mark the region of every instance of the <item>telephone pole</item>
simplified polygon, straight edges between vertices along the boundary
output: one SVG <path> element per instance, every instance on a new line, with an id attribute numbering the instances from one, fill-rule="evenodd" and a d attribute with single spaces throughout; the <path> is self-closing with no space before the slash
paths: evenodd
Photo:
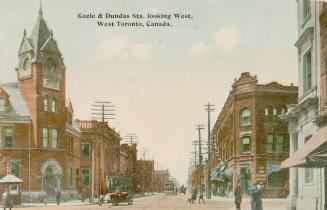
<path id="1" fill-rule="evenodd" d="M 198 131 L 199 138 L 198 141 L 199 159 L 198 170 L 198 190 L 202 191 L 201 186 L 202 188 L 201 184 L 202 168 L 202 158 L 201 143 L 202 143 L 201 140 L 201 130 L 205 128 L 204 127 L 203 125 L 196 125 L 196 128 Z"/>
<path id="2" fill-rule="evenodd" d="M 210 121 L 210 112 L 213 112 L 214 110 L 214 105 L 207 103 L 208 104 L 204 105 L 206 107 L 205 110 L 208 114 L 208 165 L 207 182 L 207 191 L 206 196 L 207 194 L 207 199 L 211 199 L 211 136 L 210 132 L 211 128 Z"/>
<path id="3" fill-rule="evenodd" d="M 115 111 L 114 109 L 110 109 L 108 108 L 113 108 L 116 106 L 111 105 L 110 106 L 111 102 L 105 101 L 95 101 L 94 104 L 91 105 L 91 110 L 94 112 L 90 113 L 93 115 L 92 119 L 99 120 L 101 120 L 101 122 L 105 122 L 105 120 L 112 119 L 114 119 L 114 113 L 111 113 Z"/>

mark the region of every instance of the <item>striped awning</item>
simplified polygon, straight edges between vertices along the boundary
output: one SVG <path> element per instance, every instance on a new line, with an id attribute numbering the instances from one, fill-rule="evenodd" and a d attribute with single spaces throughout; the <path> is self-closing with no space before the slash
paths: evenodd
<path id="1" fill-rule="evenodd" d="M 281 164 L 283 168 L 296 167 L 326 167 L 327 165 L 327 159 L 326 161 L 327 153 L 327 126 L 321 128 L 315 133 L 313 135 L 303 146 L 299 148 L 299 150 L 292 154 L 289 158 L 282 162 L 282 164 Z"/>

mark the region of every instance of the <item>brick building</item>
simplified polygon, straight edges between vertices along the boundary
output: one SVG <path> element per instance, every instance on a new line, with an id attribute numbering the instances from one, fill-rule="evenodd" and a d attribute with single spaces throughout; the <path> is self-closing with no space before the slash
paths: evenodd
<path id="1" fill-rule="evenodd" d="M 217 191 L 217 186 L 223 187 L 225 191 L 232 193 L 233 186 L 236 181 L 241 180 L 242 194 L 247 194 L 248 190 L 252 183 L 258 181 L 263 188 L 264 197 L 286 197 L 288 189 L 288 171 L 281 169 L 280 163 L 289 156 L 289 145 L 288 124 L 279 118 L 279 115 L 284 114 L 287 110 L 286 104 L 296 103 L 297 99 L 297 87 L 291 86 L 284 86 L 274 82 L 265 85 L 259 84 L 256 78 L 246 72 L 241 74 L 241 77 L 233 83 L 230 93 L 213 128 L 212 133 L 213 138 L 212 145 L 213 150 L 211 162 L 213 167 L 217 166 L 222 160 L 227 162 L 229 166 L 233 168 L 233 175 L 232 182 L 220 183 L 215 183 L 213 189 Z"/>
<path id="2" fill-rule="evenodd" d="M 165 189 L 165 184 L 169 179 L 169 173 L 168 169 L 164 170 L 155 170 L 154 173 L 154 182 L 153 180 L 154 186 L 154 191 L 157 192 L 163 192 Z"/>
<path id="3" fill-rule="evenodd" d="M 127 144 L 121 144 L 120 147 L 120 175 L 128 178 L 130 183 L 129 190 L 133 192 L 135 192 L 137 188 L 137 187 L 134 180 L 136 175 L 136 170 L 137 150 L 137 144 L 132 144 L 132 146 Z"/>
<path id="4" fill-rule="evenodd" d="M 81 157 L 80 161 L 81 173 L 81 187 L 84 189 L 88 196 L 90 195 L 94 196 L 105 193 L 108 189 L 112 191 L 116 188 L 118 183 L 110 179 L 115 179 L 115 177 L 120 176 L 120 145 L 121 137 L 115 130 L 108 126 L 107 122 L 99 122 L 94 120 L 90 121 L 84 121 L 76 120 L 81 131 Z"/>
<path id="5" fill-rule="evenodd" d="M 53 37 L 53 33 L 48 27 L 44 19 L 42 10 L 40 9 L 38 19 L 31 34 L 28 38 L 25 31 L 24 32 L 18 53 L 18 64 L 16 69 L 18 82 L 9 84 L 0 84 L 0 130 L 1 154 L 10 164 L 10 171 L 24 181 L 21 186 L 23 202 L 30 199 L 43 201 L 46 192 L 49 197 L 53 196 L 56 188 L 61 189 L 63 200 L 76 194 L 79 183 L 79 151 L 73 150 L 73 148 L 78 148 L 80 143 L 80 132 L 78 128 L 72 120 L 73 111 L 71 103 L 66 103 L 66 68 L 63 61 L 62 55 Z"/>
<path id="6" fill-rule="evenodd" d="M 152 160 L 137 160 L 136 163 L 136 170 L 135 183 L 137 187 L 137 191 L 142 192 L 153 192 L 154 182 L 154 161 Z"/>

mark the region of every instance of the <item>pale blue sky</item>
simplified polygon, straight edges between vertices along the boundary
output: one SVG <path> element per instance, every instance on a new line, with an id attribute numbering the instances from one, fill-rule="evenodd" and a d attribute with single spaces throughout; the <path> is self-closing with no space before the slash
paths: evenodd
<path id="1" fill-rule="evenodd" d="M 257 76 L 261 83 L 276 81 L 286 84 L 297 83 L 297 52 L 294 45 L 297 38 L 296 1 L 292 0 L 140 0 L 98 0 L 94 1 L 84 0 L 42 0 L 44 17 L 55 38 L 64 57 L 67 68 L 67 94 L 72 100 L 76 119 L 90 119 L 90 104 L 97 99 L 112 101 L 116 106 L 116 119 L 110 123 L 123 134 L 133 132 L 139 135 L 140 148 L 146 147 L 150 152 L 150 156 L 160 163 L 163 167 L 167 167 L 176 178 L 182 183 L 186 181 L 190 155 L 193 148 L 191 141 L 197 139 L 195 124 L 206 123 L 206 114 L 202 108 L 205 103 L 210 102 L 216 104 L 216 110 L 211 120 L 214 123 L 226 99 L 234 78 L 239 77 L 241 72 L 248 71 Z M 39 7 L 39 0 L 30 1 L 14 0 L 0 0 L 0 81 L 17 81 L 14 69 L 17 64 L 17 53 L 25 28 L 29 36 L 36 21 Z M 93 20 L 81 20 L 76 17 L 78 13 L 100 12 L 119 13 L 145 13 L 149 11 L 157 11 L 161 13 L 172 13 L 176 12 L 191 13 L 195 18 L 190 21 L 173 21 L 174 26 L 166 28 L 99 28 Z M 203 136 L 208 136 L 204 131 Z"/>

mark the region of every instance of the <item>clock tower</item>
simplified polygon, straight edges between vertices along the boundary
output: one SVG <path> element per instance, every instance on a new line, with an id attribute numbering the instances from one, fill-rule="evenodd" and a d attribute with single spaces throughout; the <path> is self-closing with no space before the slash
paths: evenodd
<path id="1" fill-rule="evenodd" d="M 49 148 L 54 149 L 59 149 L 64 147 L 64 142 L 59 140 L 64 139 L 65 124 L 66 120 L 65 107 L 65 74 L 66 68 L 64 64 L 62 55 L 53 36 L 53 32 L 48 27 L 43 17 L 42 6 L 40 6 L 38 17 L 32 33 L 27 38 L 25 29 L 18 53 L 18 63 L 16 69 L 19 88 L 27 103 L 32 116 L 33 128 L 33 147 L 45 149 Z"/>

